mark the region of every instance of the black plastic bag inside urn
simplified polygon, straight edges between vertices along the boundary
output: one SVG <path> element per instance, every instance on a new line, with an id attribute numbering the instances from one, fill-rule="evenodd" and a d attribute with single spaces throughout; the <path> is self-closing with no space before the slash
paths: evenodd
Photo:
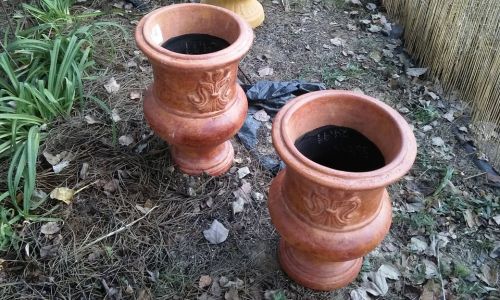
<path id="1" fill-rule="evenodd" d="M 381 152 L 373 142 L 356 130 L 346 127 L 332 125 L 328 125 L 313 130 L 298 138 L 295 142 L 295 146 L 304 156 L 317 163 L 330 168 L 343 171 L 354 172 L 366 172 L 378 169 L 385 165 L 385 161 Z"/>
<path id="2" fill-rule="evenodd" d="M 168 50 L 178 53 L 184 54 L 195 55 L 206 54 L 222 50 L 230 45 L 227 41 L 221 38 L 214 36 L 206 34 L 186 34 L 171 38 L 162 44 L 162 47 Z"/>

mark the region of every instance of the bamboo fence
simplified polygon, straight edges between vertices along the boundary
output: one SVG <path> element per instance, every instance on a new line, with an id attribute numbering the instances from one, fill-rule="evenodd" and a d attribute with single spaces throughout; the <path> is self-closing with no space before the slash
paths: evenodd
<path id="1" fill-rule="evenodd" d="M 473 126 L 480 150 L 487 154 L 491 162 L 498 168 L 500 164 L 500 0 L 384 0 L 384 4 L 390 16 L 397 19 L 405 28 L 404 38 L 406 50 L 422 65 L 429 67 L 431 76 L 439 79 L 446 91 L 456 90 L 460 93 L 461 97 L 469 102 L 473 112 Z"/>

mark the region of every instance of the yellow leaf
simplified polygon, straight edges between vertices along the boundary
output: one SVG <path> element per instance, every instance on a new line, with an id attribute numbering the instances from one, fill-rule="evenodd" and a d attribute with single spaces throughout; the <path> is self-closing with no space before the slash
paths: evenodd
<path id="1" fill-rule="evenodd" d="M 64 187 L 58 187 L 60 188 L 56 188 L 50 193 L 50 197 L 53 199 L 56 199 L 62 201 L 67 204 L 70 204 L 72 200 L 75 193 L 76 192 L 72 189 L 71 189 Z"/>

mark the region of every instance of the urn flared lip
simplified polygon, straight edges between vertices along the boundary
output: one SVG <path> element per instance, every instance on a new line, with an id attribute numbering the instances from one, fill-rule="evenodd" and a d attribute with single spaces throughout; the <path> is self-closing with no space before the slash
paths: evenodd
<path id="1" fill-rule="evenodd" d="M 311 180 L 320 184 L 336 188 L 350 190 L 366 190 L 384 187 L 396 181 L 407 173 L 413 164 L 416 156 L 417 146 L 413 131 L 403 117 L 388 105 L 374 98 L 353 92 L 340 90 L 326 90 L 313 92 L 297 97 L 286 105 L 277 115 L 273 123 L 272 135 L 274 147 L 285 163 L 287 167 Z M 400 140 L 396 154 L 381 168 L 366 172 L 350 172 L 333 169 L 319 164 L 306 157 L 295 147 L 294 142 L 287 131 L 287 126 L 291 126 L 291 117 L 299 110 L 309 103 L 326 99 L 330 101 L 358 101 L 367 107 L 383 114 L 397 129 Z M 376 124 L 368 124 L 368 126 L 376 126 Z M 324 125 L 339 125 L 334 123 Z M 310 118 L 316 118 L 312 114 Z M 308 122 L 306 119 L 301 122 Z"/>
<path id="2" fill-rule="evenodd" d="M 175 4 L 167 6 L 154 10 L 142 18 L 136 27 L 135 38 L 138 46 L 145 54 L 150 59 L 161 64 L 167 64 L 175 67 L 184 68 L 200 68 L 229 63 L 241 59 L 249 50 L 253 42 L 254 36 L 253 30 L 247 22 L 241 17 L 235 13 L 227 9 L 207 4 L 193 3 L 187 3 L 185 4 Z M 151 33 L 156 22 L 164 16 L 174 12 L 182 16 L 172 21 L 172 26 L 178 26 L 184 18 L 196 18 L 198 14 L 205 14 L 209 12 L 221 18 L 227 18 L 236 24 L 238 32 L 237 38 L 233 41 L 228 41 L 231 45 L 221 50 L 205 54 L 192 55 L 179 53 L 165 49 L 161 45 L 158 41 L 154 41 Z M 199 24 L 201 29 L 207 24 Z M 188 33 L 205 33 L 203 32 L 185 32 Z"/>

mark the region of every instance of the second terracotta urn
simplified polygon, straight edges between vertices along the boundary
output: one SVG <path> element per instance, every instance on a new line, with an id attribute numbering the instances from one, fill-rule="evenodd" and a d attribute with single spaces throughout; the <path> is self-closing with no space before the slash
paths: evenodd
<path id="1" fill-rule="evenodd" d="M 280 235 L 279 258 L 282 268 L 293 280 L 306 287 L 318 290 L 331 290 L 347 285 L 357 277 L 362 264 L 362 257 L 379 245 L 389 230 L 392 216 L 391 202 L 386 187 L 406 174 L 413 164 L 416 154 L 416 142 L 412 130 L 402 116 L 387 105 L 371 97 L 347 91 L 318 91 L 298 97 L 283 107 L 274 120 L 272 131 L 273 144 L 286 166 L 271 183 L 268 204 L 272 221 Z"/>
<path id="2" fill-rule="evenodd" d="M 144 113 L 147 121 L 155 133 L 168 142 L 173 160 L 182 172 L 194 175 L 205 173 L 216 176 L 226 172 L 232 164 L 234 151 L 229 139 L 234 136 L 241 127 L 245 119 L 247 111 L 247 100 L 244 92 L 237 82 L 238 64 L 251 47 L 253 40 L 253 29 L 238 15 L 224 8 L 202 4 L 178 4 L 164 7 L 156 10 L 143 17 L 136 28 L 135 37 L 138 46 L 152 64 L 154 80 L 152 86 L 147 90 L 144 100 Z"/>

